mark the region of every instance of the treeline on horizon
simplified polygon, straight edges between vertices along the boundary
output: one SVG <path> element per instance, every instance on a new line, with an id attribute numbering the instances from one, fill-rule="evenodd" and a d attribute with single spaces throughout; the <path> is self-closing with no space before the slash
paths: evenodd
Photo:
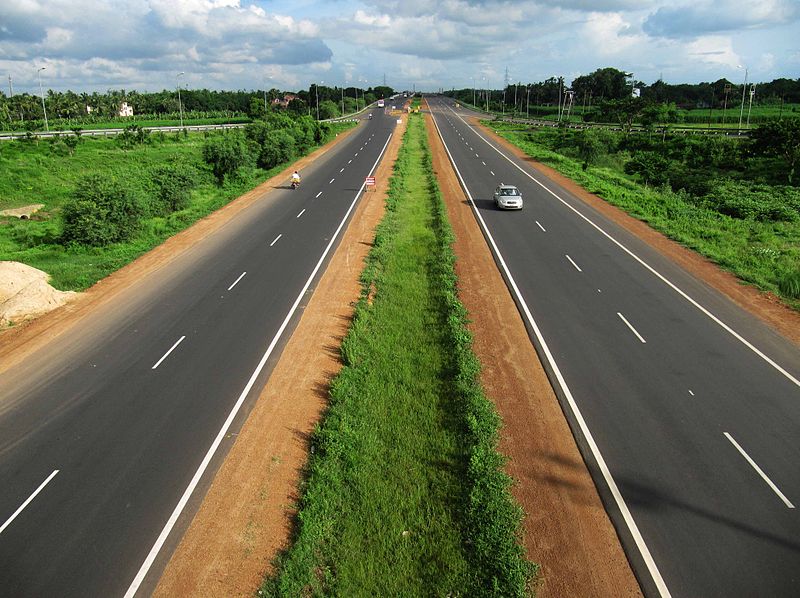
<path id="1" fill-rule="evenodd" d="M 553 104 L 557 105 L 564 92 L 569 89 L 574 92 L 575 105 L 596 105 L 606 101 L 621 100 L 631 97 L 633 88 L 639 89 L 641 100 L 657 103 L 671 103 L 682 109 L 717 108 L 738 106 L 742 98 L 744 81 L 732 82 L 725 78 L 712 82 L 669 84 L 660 79 L 651 84 L 631 78 L 630 74 L 612 67 L 606 67 L 576 78 L 569 85 L 564 77 L 553 77 L 541 82 L 510 84 L 502 90 L 489 90 L 489 99 L 493 102 L 503 103 L 502 93 L 507 106 L 530 101 L 531 105 Z M 800 103 L 800 79 L 779 78 L 769 82 L 747 82 L 747 89 L 754 88 L 753 105 L 775 105 Z M 487 97 L 486 90 L 467 88 L 451 90 L 445 94 L 458 97 L 464 101 L 481 98 L 486 101 Z"/>
<path id="2" fill-rule="evenodd" d="M 273 100 L 283 100 L 287 95 L 294 96 L 288 105 L 279 107 L 298 114 L 308 114 L 316 117 L 319 105 L 319 119 L 341 116 L 343 106 L 345 113 L 358 108 L 394 93 L 389 86 L 376 86 L 365 89 L 353 87 L 332 87 L 312 84 L 308 89 L 295 92 L 285 92 L 275 88 L 268 90 L 236 90 L 180 89 L 180 105 L 177 89 L 154 92 L 140 92 L 133 90 L 110 90 L 104 93 L 83 93 L 47 90 L 44 99 L 48 119 L 88 122 L 117 118 L 123 101 L 133 108 L 134 116 L 174 116 L 182 109 L 184 113 L 201 116 L 215 115 L 261 117 L 267 112 L 274 110 Z M 42 97 L 36 94 L 21 93 L 10 96 L 0 91 L 0 123 L 11 124 L 28 123 L 33 126 L 43 120 Z M 87 106 L 91 107 L 91 113 L 87 112 Z"/>

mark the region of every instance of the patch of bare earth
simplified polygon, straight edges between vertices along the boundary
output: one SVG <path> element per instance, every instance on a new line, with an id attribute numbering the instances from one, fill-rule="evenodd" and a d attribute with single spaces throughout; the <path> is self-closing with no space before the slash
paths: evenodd
<path id="1" fill-rule="evenodd" d="M 460 296 L 469 313 L 475 352 L 482 364 L 481 383 L 503 419 L 500 450 L 509 460 L 505 471 L 516 480 L 512 492 L 526 513 L 523 525 L 523 542 L 529 558 L 542 566 L 536 596 L 551 597 L 580 596 L 640 596 L 641 592 L 570 430 L 557 399 L 530 340 L 516 305 L 497 267 L 432 123 L 430 115 L 426 115 L 434 169 L 438 177 L 456 239 L 454 246 Z"/>
<path id="2" fill-rule="evenodd" d="M 367 254 L 374 240 L 374 231 L 383 214 L 387 185 L 406 123 L 398 125 L 376 173 L 376 190 L 367 192 L 359 205 L 343 238 L 258 400 L 214 480 L 197 513 L 164 572 L 154 595 L 158 597 L 187 596 L 252 596 L 271 567 L 274 557 L 289 545 L 302 470 L 307 460 L 310 434 L 326 407 L 329 383 L 341 367 L 339 347 L 351 321 L 354 303 L 360 295 L 359 277 Z"/>

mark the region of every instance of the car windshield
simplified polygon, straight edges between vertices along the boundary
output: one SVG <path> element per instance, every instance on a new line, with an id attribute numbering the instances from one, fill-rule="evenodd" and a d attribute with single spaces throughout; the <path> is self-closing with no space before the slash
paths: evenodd
<path id="1" fill-rule="evenodd" d="M 513 196 L 518 195 L 518 191 L 514 188 L 506 188 L 502 189 L 502 194 L 508 196 Z"/>

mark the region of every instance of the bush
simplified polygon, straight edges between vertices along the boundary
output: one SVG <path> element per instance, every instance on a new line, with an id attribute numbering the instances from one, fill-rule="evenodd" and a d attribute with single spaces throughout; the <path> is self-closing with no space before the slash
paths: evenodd
<path id="1" fill-rule="evenodd" d="M 650 184 L 657 186 L 665 185 L 669 180 L 669 170 L 671 165 L 671 161 L 655 152 L 645 151 L 634 152 L 632 159 L 626 163 L 624 169 L 625 173 L 639 175 L 644 181 L 645 185 Z"/>
<path id="2" fill-rule="evenodd" d="M 296 149 L 295 138 L 288 132 L 284 130 L 277 130 L 268 133 L 261 148 L 259 156 L 259 164 L 262 168 L 269 169 L 282 163 L 290 161 L 295 157 Z"/>
<path id="3" fill-rule="evenodd" d="M 800 190 L 790 187 L 767 186 L 728 179 L 720 179 L 714 182 L 711 189 L 703 199 L 709 207 L 734 218 L 771 222 L 792 222 L 800 220 Z"/>
<path id="4" fill-rule="evenodd" d="M 151 204 L 151 211 L 153 215 L 165 215 L 186 208 L 189 204 L 192 189 L 197 183 L 197 171 L 190 166 L 180 163 L 159 165 L 151 173 L 151 180 L 153 195 L 153 200 Z"/>
<path id="5" fill-rule="evenodd" d="M 223 184 L 225 177 L 235 173 L 249 161 L 249 154 L 244 137 L 237 132 L 230 132 L 208 138 L 203 144 L 203 159 L 210 165 L 219 185 Z"/>
<path id="6" fill-rule="evenodd" d="M 96 175 L 90 175 L 79 181 L 71 199 L 65 204 L 62 215 L 64 224 L 61 241 L 66 244 L 71 243 L 93 246 L 102 246 L 130 239 L 139 229 L 144 210 L 140 197 L 131 189 L 126 187 L 115 180 Z"/>
<path id="7" fill-rule="evenodd" d="M 784 273 L 779 280 L 779 290 L 784 296 L 795 299 L 800 299 L 800 270 L 795 270 L 795 271 Z"/>

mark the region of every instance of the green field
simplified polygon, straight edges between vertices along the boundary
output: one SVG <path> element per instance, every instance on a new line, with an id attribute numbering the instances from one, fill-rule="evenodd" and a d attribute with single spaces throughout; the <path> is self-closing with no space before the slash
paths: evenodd
<path id="1" fill-rule="evenodd" d="M 223 186 L 218 186 L 202 157 L 202 147 L 207 135 L 203 133 L 153 133 L 145 144 L 126 146 L 116 139 L 83 137 L 72 154 L 61 140 L 17 141 L 0 142 L 0 210 L 34 204 L 44 204 L 44 208 L 29 221 L 0 216 L 0 260 L 20 261 L 49 273 L 52 285 L 61 290 L 83 290 L 162 242 L 280 171 L 285 163 L 266 171 L 251 164 L 240 169 L 236 176 L 228 178 Z M 197 185 L 192 191 L 188 207 L 167 215 L 146 217 L 138 234 L 127 242 L 100 247 L 65 245 L 58 241 L 62 231 L 61 212 L 79 181 L 93 173 L 121 182 L 141 196 L 149 194 L 150 172 L 164 164 L 187 165 L 197 171 Z M 353 127 L 353 122 L 330 125 L 328 140 L 338 132 Z"/>
<path id="2" fill-rule="evenodd" d="M 341 352 L 346 365 L 331 385 L 329 411 L 312 439 L 312 454 L 299 513 L 295 541 L 278 563 L 278 575 L 264 582 L 260 595 L 290 596 L 523 596 L 533 571 L 516 539 L 520 513 L 508 494 L 509 479 L 501 472 L 502 459 L 496 451 L 498 418 L 476 381 L 479 366 L 471 350 L 465 310 L 457 299 L 450 228 L 431 165 L 422 117 L 413 113 L 391 182 L 386 216 L 379 227 L 362 279 L 362 295 Z"/>
<path id="3" fill-rule="evenodd" d="M 588 190 L 682 244 L 697 251 L 744 281 L 779 297 L 792 308 L 800 310 L 800 189 L 786 184 L 785 168 L 776 160 L 753 155 L 739 140 L 669 137 L 663 143 L 657 134 L 650 139 L 643 135 L 629 136 L 607 132 L 541 130 L 519 130 L 519 126 L 485 120 L 487 125 L 535 159 L 556 169 Z M 643 174 L 626 174 L 626 166 L 636 161 L 649 167 L 650 175 L 660 179 L 648 182 Z"/>

